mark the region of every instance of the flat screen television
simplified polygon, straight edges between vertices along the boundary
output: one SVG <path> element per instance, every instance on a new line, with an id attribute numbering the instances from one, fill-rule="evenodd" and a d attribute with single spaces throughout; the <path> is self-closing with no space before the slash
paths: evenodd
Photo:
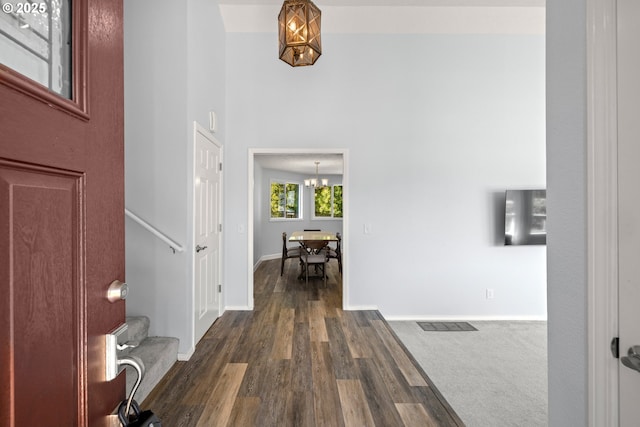
<path id="1" fill-rule="evenodd" d="M 505 205 L 505 245 L 546 245 L 546 189 L 531 189 L 521 190 L 506 190 Z"/>

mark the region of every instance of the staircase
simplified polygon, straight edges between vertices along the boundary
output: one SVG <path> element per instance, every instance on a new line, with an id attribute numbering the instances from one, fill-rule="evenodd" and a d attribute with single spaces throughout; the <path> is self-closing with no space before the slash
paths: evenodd
<path id="1" fill-rule="evenodd" d="M 141 359 L 145 367 L 145 374 L 141 383 L 134 397 L 137 402 L 142 403 L 147 396 L 164 376 L 177 360 L 178 347 L 179 341 L 177 338 L 165 337 L 149 337 L 148 333 L 150 321 L 148 317 L 144 316 L 126 317 L 128 326 L 129 342 L 136 342 L 140 344 L 137 347 L 128 349 L 122 351 L 122 355 L 128 355 L 135 356 Z M 126 388 L 127 395 L 128 397 L 137 379 L 137 374 L 133 367 L 126 366 Z"/>

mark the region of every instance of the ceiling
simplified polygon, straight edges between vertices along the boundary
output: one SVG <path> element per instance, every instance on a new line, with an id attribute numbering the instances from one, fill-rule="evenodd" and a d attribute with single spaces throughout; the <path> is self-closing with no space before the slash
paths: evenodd
<path id="1" fill-rule="evenodd" d="M 328 34 L 523 34 L 544 34 L 545 10 L 545 0 L 317 0 L 313 2 L 322 10 L 322 34 Z M 226 33 L 277 33 L 277 17 L 283 2 L 282 0 L 219 0 L 219 5 Z"/>
<path id="2" fill-rule="evenodd" d="M 314 3 L 321 8 L 324 6 L 355 6 L 359 7 L 380 6 L 415 6 L 419 7 L 432 6 L 441 6 L 452 7 L 457 6 L 492 7 L 496 6 L 501 7 L 543 7 L 545 4 L 545 0 L 315 0 Z M 219 0 L 218 4 L 243 5 L 265 5 L 272 4 L 281 6 L 284 1 L 272 0 Z"/>
<path id="3" fill-rule="evenodd" d="M 344 164 L 342 154 L 326 153 L 279 153 L 275 154 L 254 154 L 254 162 L 260 164 L 263 168 L 305 174 L 309 175 L 310 177 L 315 176 L 315 161 L 320 161 L 319 168 L 319 175 L 342 175 Z"/>

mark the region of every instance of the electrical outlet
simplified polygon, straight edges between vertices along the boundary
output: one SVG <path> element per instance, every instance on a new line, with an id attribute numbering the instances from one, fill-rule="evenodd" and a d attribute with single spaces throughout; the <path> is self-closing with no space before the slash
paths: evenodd
<path id="1" fill-rule="evenodd" d="M 494 299 L 494 289 L 488 288 L 486 290 L 486 299 Z"/>

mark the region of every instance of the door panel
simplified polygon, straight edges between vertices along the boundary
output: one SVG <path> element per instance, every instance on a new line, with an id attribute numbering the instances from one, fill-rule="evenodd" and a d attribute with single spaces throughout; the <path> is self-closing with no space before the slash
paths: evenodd
<path id="1" fill-rule="evenodd" d="M 195 161 L 194 165 L 195 205 L 195 245 L 207 249 L 195 250 L 195 261 L 195 340 L 196 344 L 220 314 L 220 293 L 217 288 L 220 283 L 220 232 L 219 227 L 220 223 L 221 199 L 220 195 L 221 179 L 220 165 L 221 161 L 221 149 L 207 133 L 200 128 L 196 127 L 195 134 Z"/>
<path id="2" fill-rule="evenodd" d="M 78 191 L 82 187 L 81 176 L 53 170 L 0 162 L 0 205 L 3 209 L 0 227 L 4 236 L 13 236 L 11 246 L 8 239 L 2 239 L 0 253 L 6 262 L 0 281 L 3 308 L 0 323 L 0 341 L 10 345 L 0 353 L 0 382 L 11 385 L 6 390 L 14 395 L 15 425 L 37 425 L 61 409 L 58 421 L 63 425 L 73 426 L 80 425 L 78 405 L 84 405 L 85 399 L 79 387 L 84 381 L 81 356 L 83 352 L 82 343 L 77 325 L 84 324 L 82 305 L 81 268 L 82 259 L 73 255 L 79 253 L 79 244 L 82 240 L 80 221 L 81 206 Z M 3 395 L 3 413 L 8 413 L 7 400 Z M 52 304 L 60 309 L 49 310 Z M 39 406 L 32 402 L 43 402 Z"/>
<path id="3" fill-rule="evenodd" d="M 618 111 L 619 225 L 619 301 L 620 357 L 627 356 L 628 348 L 640 344 L 640 186 L 640 122 L 639 118 L 640 110 L 640 50 L 637 45 L 640 38 L 640 3 L 635 0 L 618 0 Z M 620 426 L 637 426 L 640 419 L 640 406 L 637 401 L 640 394 L 640 373 L 621 364 L 619 368 L 620 380 Z"/>
<path id="4" fill-rule="evenodd" d="M 125 302 L 109 303 L 106 294 L 109 284 L 116 279 L 124 281 L 123 61 L 122 56 L 122 0 L 90 0 L 74 3 L 74 33 L 73 100 L 65 99 L 0 65 L 0 292 L 7 297 L 0 299 L 0 405 L 0 427 L 26 425 L 51 426 L 109 426 L 109 415 L 124 396 L 124 374 L 111 382 L 105 382 L 105 334 L 124 322 Z"/>

